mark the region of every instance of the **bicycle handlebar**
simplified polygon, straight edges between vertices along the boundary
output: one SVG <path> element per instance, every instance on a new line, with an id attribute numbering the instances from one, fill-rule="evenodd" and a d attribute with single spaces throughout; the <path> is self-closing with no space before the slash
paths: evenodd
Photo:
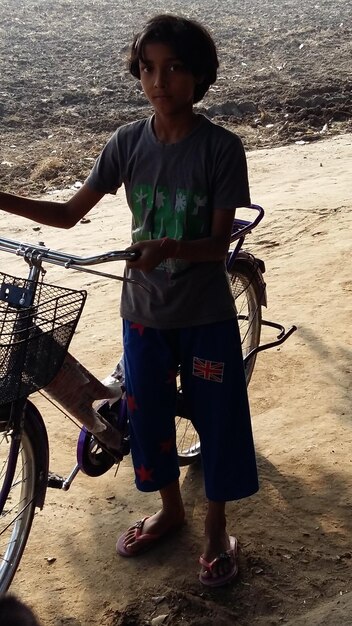
<path id="1" fill-rule="evenodd" d="M 0 237 L 0 251 L 8 252 L 24 258 L 43 260 L 49 263 L 54 264 L 68 268 L 73 267 L 81 267 L 99 264 L 116 260 L 122 261 L 135 260 L 139 257 L 138 252 L 126 251 L 127 250 L 118 251 L 111 251 L 101 254 L 85 257 L 70 254 L 53 250 L 41 244 L 33 244 Z"/>
<path id="2" fill-rule="evenodd" d="M 40 243 L 36 244 L 28 243 L 0 237 L 0 251 L 11 253 L 26 259 L 42 261 L 68 268 L 77 268 L 100 264 L 113 261 L 132 261 L 137 259 L 139 255 L 138 251 L 130 251 L 124 250 L 118 251 L 109 251 L 101 254 L 85 257 L 57 251 L 51 249 Z M 242 208 L 255 210 L 258 214 L 253 221 L 249 221 L 235 218 L 231 236 L 231 242 L 243 238 L 257 226 L 264 216 L 264 211 L 262 207 L 258 205 L 252 204 Z"/>

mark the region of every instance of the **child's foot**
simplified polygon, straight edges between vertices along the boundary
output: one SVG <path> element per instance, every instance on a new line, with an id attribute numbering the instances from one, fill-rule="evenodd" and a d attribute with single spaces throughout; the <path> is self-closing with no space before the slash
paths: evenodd
<path id="1" fill-rule="evenodd" d="M 173 531 L 178 529 L 184 524 L 185 518 L 184 510 L 180 510 L 170 515 L 162 510 L 151 516 L 144 518 L 133 525 L 124 533 L 120 537 L 117 542 L 116 547 L 117 553 L 122 556 L 128 557 L 135 556 L 151 548 L 156 543 Z"/>
<path id="2" fill-rule="evenodd" d="M 202 567 L 199 578 L 202 583 L 207 586 L 221 586 L 231 581 L 238 574 L 238 546 L 236 538 L 224 533 L 216 539 L 212 541 L 208 538 L 206 542 L 206 547 L 204 552 L 199 561 Z"/>

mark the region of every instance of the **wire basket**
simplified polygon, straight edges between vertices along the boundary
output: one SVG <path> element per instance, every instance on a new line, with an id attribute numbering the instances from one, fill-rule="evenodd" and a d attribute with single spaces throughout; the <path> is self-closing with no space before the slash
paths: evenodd
<path id="1" fill-rule="evenodd" d="M 0 273 L 0 405 L 25 397 L 49 384 L 61 367 L 82 311 L 87 293 L 83 291 L 71 290 L 41 282 L 36 285 L 33 281 L 15 277 Z"/>

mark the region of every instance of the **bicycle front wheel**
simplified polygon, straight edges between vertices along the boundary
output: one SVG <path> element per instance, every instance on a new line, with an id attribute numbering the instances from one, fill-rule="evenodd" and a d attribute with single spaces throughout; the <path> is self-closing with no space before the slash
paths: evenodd
<path id="1" fill-rule="evenodd" d="M 241 338 L 243 359 L 255 348 L 259 346 L 261 329 L 261 303 L 265 287 L 258 274 L 259 270 L 255 263 L 239 260 L 234 262 L 233 266 L 229 272 L 231 287 L 235 301 L 237 316 Z M 200 444 L 199 435 L 190 420 L 185 417 L 176 416 L 176 435 L 179 465 L 183 466 L 191 464 L 200 457 Z M 245 363 L 245 372 L 247 387 L 251 379 L 256 359 L 255 354 Z"/>
<path id="2" fill-rule="evenodd" d="M 0 593 L 4 593 L 9 587 L 18 566 L 27 541 L 32 524 L 35 508 L 36 470 L 36 459 L 34 446 L 29 432 L 25 427 L 21 435 L 15 434 L 7 429 L 7 423 L 0 421 Z M 20 441 L 16 437 L 20 436 Z"/>

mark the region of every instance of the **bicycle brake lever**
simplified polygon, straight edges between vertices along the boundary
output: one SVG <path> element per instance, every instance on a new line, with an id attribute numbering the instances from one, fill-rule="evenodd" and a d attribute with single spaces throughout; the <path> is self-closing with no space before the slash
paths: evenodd
<path id="1" fill-rule="evenodd" d="M 82 268 L 78 266 L 71 266 L 70 269 L 82 272 L 100 276 L 111 279 L 116 280 L 123 282 L 128 282 L 136 285 L 141 287 L 149 293 L 152 293 L 146 286 L 142 284 L 136 279 L 128 278 L 124 276 L 120 276 L 105 272 L 103 272 L 86 268 Z"/>

